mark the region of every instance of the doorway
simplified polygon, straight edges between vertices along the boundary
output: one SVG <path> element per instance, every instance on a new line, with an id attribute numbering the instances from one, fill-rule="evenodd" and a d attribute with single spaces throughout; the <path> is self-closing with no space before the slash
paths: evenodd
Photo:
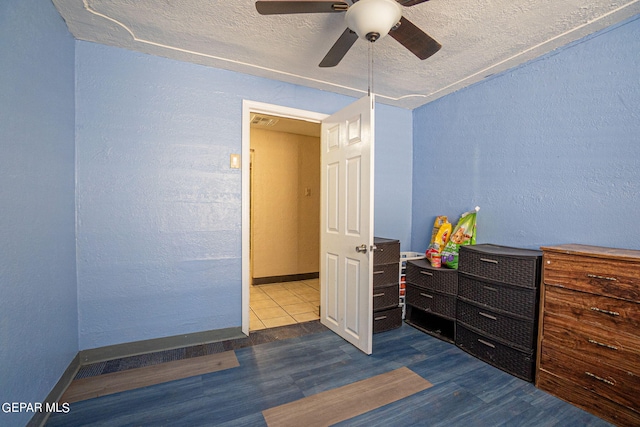
<path id="1" fill-rule="evenodd" d="M 259 113 L 251 113 L 251 125 L 250 174 L 250 256 L 251 285 L 250 292 L 250 331 L 290 325 L 319 319 L 320 292 L 319 288 L 320 210 L 320 124 Z"/>
<path id="2" fill-rule="evenodd" d="M 318 277 L 320 164 L 319 142 L 320 122 L 326 115 L 310 112 L 248 101 L 243 102 L 243 140 L 242 163 L 243 236 L 242 329 L 245 334 L 256 330 L 311 320 L 319 318 L 318 312 L 320 285 Z M 311 245 L 309 233 L 314 233 L 318 236 Z M 313 168 L 315 173 L 307 173 Z"/>

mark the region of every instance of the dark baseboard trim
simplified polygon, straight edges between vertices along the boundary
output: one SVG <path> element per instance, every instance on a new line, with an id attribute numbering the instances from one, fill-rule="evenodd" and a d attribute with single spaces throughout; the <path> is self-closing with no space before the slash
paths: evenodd
<path id="1" fill-rule="evenodd" d="M 206 331 L 194 333 L 126 343 L 85 350 L 79 352 L 81 366 L 98 362 L 143 354 L 148 353 L 198 345 L 246 337 L 242 332 L 241 326 L 223 329 Z"/>
<path id="2" fill-rule="evenodd" d="M 319 278 L 319 272 L 314 272 L 312 273 L 308 273 L 278 276 L 274 276 L 255 278 L 255 276 L 252 280 L 252 284 L 255 285 L 284 282 L 297 281 L 315 279 Z"/>
<path id="3" fill-rule="evenodd" d="M 69 386 L 81 367 L 79 354 L 78 352 L 61 377 L 43 402 L 43 409 L 45 402 L 51 404 L 59 401 L 63 394 Z M 41 427 L 45 425 L 51 413 L 44 411 L 41 412 L 36 412 L 27 425 L 27 427 Z"/>

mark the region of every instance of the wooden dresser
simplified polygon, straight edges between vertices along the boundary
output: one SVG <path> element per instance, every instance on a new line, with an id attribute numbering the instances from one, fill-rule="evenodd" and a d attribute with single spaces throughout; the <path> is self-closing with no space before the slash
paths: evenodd
<path id="1" fill-rule="evenodd" d="M 640 426 L 640 251 L 571 244 L 555 246 L 543 247 L 543 284 L 541 295 L 537 374 L 536 383 L 537 387 L 620 426 Z"/>

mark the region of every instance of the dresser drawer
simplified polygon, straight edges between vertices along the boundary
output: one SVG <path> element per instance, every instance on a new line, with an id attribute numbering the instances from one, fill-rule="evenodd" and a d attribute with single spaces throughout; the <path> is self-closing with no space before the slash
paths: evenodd
<path id="1" fill-rule="evenodd" d="M 543 332 L 542 337 L 543 341 L 553 343 L 558 347 L 570 350 L 591 359 L 604 361 L 636 376 L 640 376 L 640 339 L 622 334 L 614 334 L 605 329 L 597 328 L 582 322 L 577 318 L 568 318 L 552 314 L 545 314 L 543 320 Z"/>
<path id="2" fill-rule="evenodd" d="M 456 297 L 454 296 L 441 293 L 407 283 L 406 286 L 406 304 L 411 305 L 422 310 L 442 316 L 451 319 L 455 319 L 456 315 Z"/>
<path id="3" fill-rule="evenodd" d="M 527 381 L 532 381 L 534 377 L 535 360 L 533 351 L 522 351 L 506 345 L 494 339 L 487 337 L 476 331 L 458 322 L 455 331 L 455 342 L 457 346 L 478 358 L 500 369 Z"/>
<path id="4" fill-rule="evenodd" d="M 398 283 L 379 286 L 374 286 L 373 291 L 373 309 L 374 311 L 396 307 L 399 305 L 399 287 Z"/>
<path id="5" fill-rule="evenodd" d="M 374 237 L 374 244 L 376 248 L 373 252 L 373 261 L 374 265 L 397 263 L 399 264 L 400 260 L 400 242 L 397 240 Z"/>
<path id="6" fill-rule="evenodd" d="M 525 351 L 532 350 L 535 346 L 535 323 L 530 319 L 517 318 L 504 312 L 500 312 L 484 307 L 477 306 L 466 301 L 458 297 L 456 312 L 456 320 L 465 324 L 492 337 L 505 341 L 510 345 L 520 348 Z"/>
<path id="7" fill-rule="evenodd" d="M 544 339 L 541 344 L 540 368 L 564 378 L 586 389 L 594 392 L 598 395 L 614 401 L 631 409 L 640 410 L 640 377 L 629 373 L 619 368 L 608 365 L 601 360 L 591 359 L 580 353 L 562 349 Z"/>
<path id="8" fill-rule="evenodd" d="M 389 264 L 373 265 L 373 286 L 387 285 L 395 282 L 396 286 L 399 282 L 399 263 L 392 263 L 394 264 Z"/>
<path id="9" fill-rule="evenodd" d="M 407 262 L 406 271 L 406 281 L 415 285 L 428 289 L 452 295 L 456 295 L 458 291 L 458 271 L 445 268 L 433 268 L 427 260 L 422 259 Z"/>
<path id="10" fill-rule="evenodd" d="M 544 283 L 558 285 L 580 291 L 633 301 L 640 301 L 640 263 L 620 260 L 569 254 L 545 252 L 544 257 Z"/>
<path id="11" fill-rule="evenodd" d="M 373 333 L 376 333 L 398 328 L 402 325 L 402 308 L 398 307 L 373 313 Z"/>
<path id="12" fill-rule="evenodd" d="M 524 288 L 480 279 L 476 277 L 460 273 L 458 277 L 458 296 L 471 301 L 531 319 L 536 319 L 538 308 L 538 293 L 537 289 Z"/>
<path id="13" fill-rule="evenodd" d="M 612 335 L 625 334 L 632 336 L 636 340 L 640 340 L 640 304 L 623 300 L 580 292 L 561 287 L 545 285 L 545 291 L 544 312 L 559 315 L 580 323 L 603 329 L 609 330 Z"/>
<path id="14" fill-rule="evenodd" d="M 533 250 L 521 249 L 488 244 L 461 246 L 460 249 L 458 271 L 489 280 L 530 288 L 538 288 L 540 280 L 539 269 L 542 252 Z"/>
<path id="15" fill-rule="evenodd" d="M 637 412 L 610 400 L 597 395 L 591 391 L 583 388 L 568 380 L 543 370 L 537 372 L 536 386 L 540 389 L 569 401 L 573 404 L 587 411 L 595 413 L 599 417 L 614 423 L 619 426 L 636 427 L 640 425 L 640 413 Z"/>

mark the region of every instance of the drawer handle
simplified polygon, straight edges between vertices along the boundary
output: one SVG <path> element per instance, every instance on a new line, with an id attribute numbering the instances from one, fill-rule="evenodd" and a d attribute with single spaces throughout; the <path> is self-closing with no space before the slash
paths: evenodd
<path id="1" fill-rule="evenodd" d="M 422 271 L 421 269 L 420 274 L 431 276 L 433 276 L 433 273 L 426 271 Z"/>
<path id="2" fill-rule="evenodd" d="M 387 316 L 382 316 L 374 318 L 375 321 L 383 320 L 387 318 Z"/>
<path id="3" fill-rule="evenodd" d="M 377 293 L 379 294 L 374 294 L 373 296 L 374 298 L 383 296 L 386 294 L 384 293 Z"/>
<path id="4" fill-rule="evenodd" d="M 489 259 L 485 258 L 480 258 L 480 261 L 496 264 L 498 264 L 498 260 Z"/>
<path id="5" fill-rule="evenodd" d="M 495 348 L 495 345 L 486 341 L 482 340 L 483 339 L 478 339 L 478 343 L 479 342 L 489 347 L 494 348 Z"/>
<path id="6" fill-rule="evenodd" d="M 380 271 L 374 271 L 373 274 L 375 275 L 380 274 L 384 274 L 384 270 Z"/>
<path id="7" fill-rule="evenodd" d="M 610 349 L 614 350 L 618 350 L 618 347 L 611 345 L 603 343 L 597 341 L 592 339 L 588 339 L 588 342 L 592 344 L 593 344 Z"/>
<path id="8" fill-rule="evenodd" d="M 497 321 L 497 317 L 481 312 L 479 312 L 479 316 L 480 315 L 484 317 L 488 318 L 495 321 L 496 319 Z"/>
<path id="9" fill-rule="evenodd" d="M 431 298 L 431 299 L 434 298 L 433 296 L 425 293 L 420 293 L 420 295 L 424 297 Z"/>
<path id="10" fill-rule="evenodd" d="M 484 285 L 486 286 L 482 286 L 485 287 L 483 288 L 490 291 L 497 292 L 498 290 L 499 289 L 488 286 Z"/>
<path id="11" fill-rule="evenodd" d="M 621 314 L 618 312 L 601 309 L 597 307 L 591 307 L 590 309 L 593 311 L 599 312 L 605 314 L 613 316 L 618 316 Z"/>
<path id="12" fill-rule="evenodd" d="M 611 281 L 617 281 L 617 278 L 613 277 L 609 277 L 592 274 L 587 274 L 587 277 L 592 278 L 601 279 Z"/>
<path id="13" fill-rule="evenodd" d="M 615 386 L 615 382 L 598 376 L 594 374 L 589 372 L 585 372 L 586 375 L 593 378 L 597 380 L 605 383 L 612 386 Z"/>

